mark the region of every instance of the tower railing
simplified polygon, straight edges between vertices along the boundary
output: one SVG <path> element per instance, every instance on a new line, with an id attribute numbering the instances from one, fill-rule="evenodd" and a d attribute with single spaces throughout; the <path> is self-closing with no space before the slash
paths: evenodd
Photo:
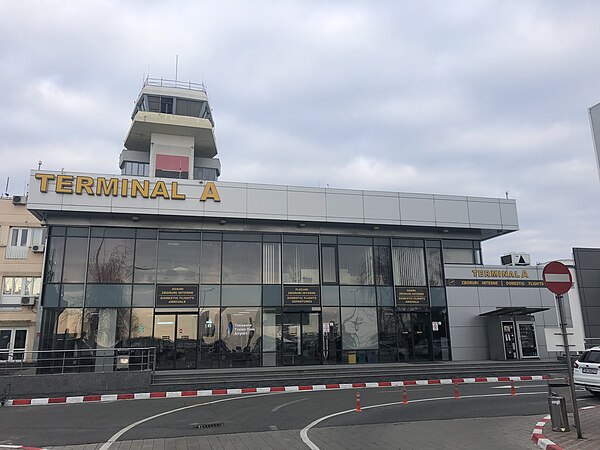
<path id="1" fill-rule="evenodd" d="M 187 82 L 175 80 L 171 80 L 160 78 L 153 78 L 147 77 L 144 81 L 144 86 L 152 86 L 185 89 L 199 91 L 206 93 L 206 87 L 204 83 L 194 83 L 190 81 Z"/>

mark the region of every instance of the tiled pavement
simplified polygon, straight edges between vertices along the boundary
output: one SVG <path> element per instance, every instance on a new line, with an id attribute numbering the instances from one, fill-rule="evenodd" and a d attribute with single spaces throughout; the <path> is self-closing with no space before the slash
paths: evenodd
<path id="1" fill-rule="evenodd" d="M 308 435 L 321 450 L 383 449 L 420 450 L 460 449 L 465 450 L 513 450 L 520 449 L 531 450 L 537 448 L 530 439 L 531 431 L 539 416 L 522 416 L 516 417 L 461 419 L 438 421 L 407 422 L 387 424 L 328 427 L 312 429 Z M 299 429 L 287 431 L 275 431 L 148 440 L 124 441 L 115 443 L 110 450 L 189 450 L 196 449 L 219 450 L 252 450 L 256 449 L 275 450 L 305 450 L 309 447 L 301 441 Z M 98 450 L 102 444 L 85 445 L 58 447 L 50 447 L 54 450 Z"/>
<path id="2" fill-rule="evenodd" d="M 543 431 L 544 436 L 560 446 L 566 450 L 596 450 L 600 449 L 600 407 L 593 408 L 580 410 L 580 417 L 583 439 L 577 439 L 577 435 L 573 423 L 573 417 L 569 414 L 569 420 L 571 430 L 568 432 L 553 432 L 550 421 L 544 426 Z"/>

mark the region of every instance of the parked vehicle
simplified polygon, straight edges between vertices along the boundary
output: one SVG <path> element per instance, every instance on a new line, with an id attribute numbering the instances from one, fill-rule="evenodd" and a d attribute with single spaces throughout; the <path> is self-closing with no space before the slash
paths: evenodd
<path id="1" fill-rule="evenodd" d="M 574 380 L 575 384 L 583 387 L 595 396 L 600 396 L 600 346 L 585 351 L 574 363 Z"/>

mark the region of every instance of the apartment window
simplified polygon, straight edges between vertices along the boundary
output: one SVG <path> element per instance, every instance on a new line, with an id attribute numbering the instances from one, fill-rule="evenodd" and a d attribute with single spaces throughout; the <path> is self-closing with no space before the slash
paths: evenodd
<path id="1" fill-rule="evenodd" d="M 35 245 L 39 245 L 42 243 L 43 235 L 43 228 L 31 228 L 11 227 L 9 233 L 9 238 L 5 256 L 8 259 L 27 259 L 28 255 L 28 247 Z"/>
<path id="2" fill-rule="evenodd" d="M 40 295 L 41 277 L 9 277 L 3 277 L 2 295 L 13 295 L 17 296 Z"/>

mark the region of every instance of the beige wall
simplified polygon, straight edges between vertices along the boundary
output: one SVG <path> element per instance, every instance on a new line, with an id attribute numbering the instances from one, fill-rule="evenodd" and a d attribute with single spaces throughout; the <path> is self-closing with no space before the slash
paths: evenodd
<path id="1" fill-rule="evenodd" d="M 12 199 L 2 198 L 0 202 L 0 282 L 3 286 L 4 276 L 37 277 L 42 277 L 43 253 L 34 253 L 28 248 L 26 259 L 6 259 L 6 252 L 11 227 L 41 228 L 41 224 L 27 209 L 26 205 L 14 205 Z M 0 304 L 0 328 L 19 328 L 28 330 L 26 345 L 27 350 L 32 350 L 34 345 L 36 320 L 39 304 L 39 299 L 34 306 L 4 306 Z"/>

